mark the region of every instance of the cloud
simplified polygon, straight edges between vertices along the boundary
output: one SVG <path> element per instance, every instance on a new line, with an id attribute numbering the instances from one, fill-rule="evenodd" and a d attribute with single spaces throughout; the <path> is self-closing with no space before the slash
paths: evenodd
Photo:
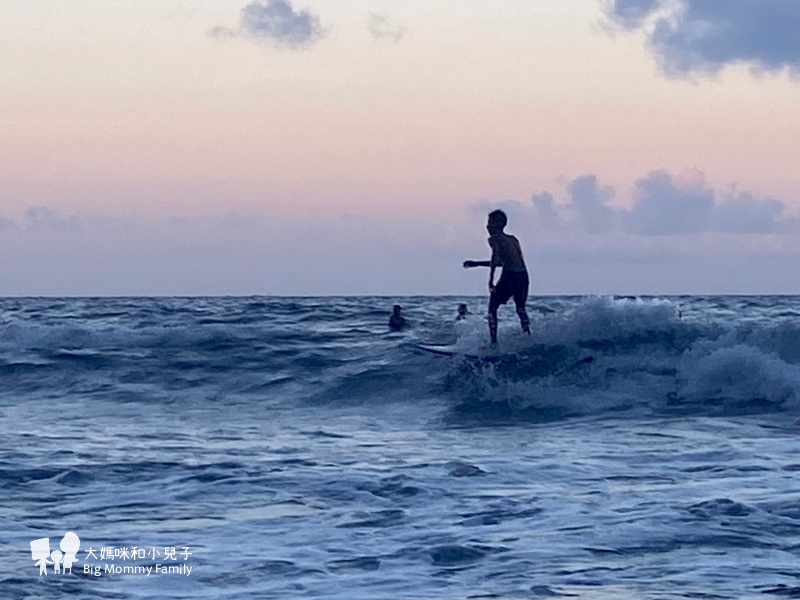
<path id="1" fill-rule="evenodd" d="M 287 0 L 255 0 L 241 9 L 239 28 L 215 27 L 209 32 L 212 37 L 221 38 L 233 38 L 244 37 L 268 42 L 280 48 L 298 49 L 310 46 L 324 37 L 325 31 L 321 26 L 319 18 L 308 10 L 296 11 Z"/>
<path id="2" fill-rule="evenodd" d="M 719 198 L 716 192 L 705 183 L 702 173 L 695 173 L 686 181 L 682 181 L 663 171 L 654 171 L 636 182 L 633 208 L 624 216 L 628 231 L 641 235 L 670 235 L 707 232 L 760 234 L 788 233 L 797 230 L 797 219 L 786 216 L 784 203 L 774 198 L 756 199 L 749 191 Z"/>
<path id="3" fill-rule="evenodd" d="M 387 16 L 374 13 L 370 13 L 367 23 L 367 28 L 376 40 L 381 41 L 386 41 L 399 42 L 405 35 L 408 31 L 406 27 L 394 24 L 390 22 Z"/>
<path id="4" fill-rule="evenodd" d="M 616 23 L 629 30 L 644 29 L 662 70 L 668 74 L 680 76 L 695 73 L 713 75 L 726 66 L 733 64 L 748 64 L 759 70 L 775 72 L 786 69 L 800 74 L 800 45 L 797 40 L 800 29 L 800 2 L 793 0 L 611 0 L 607 5 L 607 12 Z"/>
<path id="5" fill-rule="evenodd" d="M 735 233 L 788 233 L 796 231 L 798 223 L 796 219 L 785 216 L 785 206 L 780 200 L 773 198 L 768 198 L 761 200 L 755 199 L 749 192 L 745 192 L 724 201 L 716 206 L 711 216 L 712 225 L 716 231 Z"/>
<path id="6" fill-rule="evenodd" d="M 537 219 L 545 228 L 554 230 L 561 229 L 563 225 L 562 220 L 553 195 L 547 191 L 542 193 L 534 195 L 531 199 L 535 215 Z"/>
<path id="7" fill-rule="evenodd" d="M 568 200 L 558 204 L 553 195 L 547 191 L 533 196 L 531 207 L 536 223 L 545 229 L 553 230 L 580 231 L 592 234 L 600 234 L 620 230 L 641 236 L 669 236 L 712 232 L 740 234 L 776 234 L 800 231 L 800 223 L 797 218 L 787 215 L 785 204 L 778 199 L 769 197 L 760 199 L 747 192 L 732 193 L 721 195 L 707 184 L 702 172 L 694 171 L 678 177 L 662 170 L 657 170 L 636 181 L 632 207 L 627 209 L 612 206 L 608 203 L 615 197 L 613 187 L 599 185 L 596 175 L 584 175 L 567 184 Z"/>
<path id="8" fill-rule="evenodd" d="M 629 29 L 634 29 L 642 25 L 646 18 L 658 9 L 662 0 L 611 0 L 608 6 L 607 10 L 618 23 Z"/>
<path id="9" fill-rule="evenodd" d="M 715 206 L 715 198 L 714 191 L 706 187 L 702 180 L 689 182 L 682 185 L 675 181 L 671 175 L 664 171 L 654 171 L 636 182 L 633 209 L 626 213 L 624 220 L 628 231 L 641 235 L 669 235 L 697 233 L 707 230 L 709 225 L 709 216 Z"/>
<path id="10" fill-rule="evenodd" d="M 60 216 L 54 211 L 47 207 L 41 206 L 33 206 L 26 210 L 24 217 L 27 229 L 32 231 L 37 230 L 65 231 L 78 232 L 82 230 L 79 218 L 75 216 L 70 216 L 65 218 Z"/>
<path id="11" fill-rule="evenodd" d="M 536 220 L 547 229 L 580 229 L 591 234 L 605 233 L 613 229 L 617 220 L 616 212 L 608 203 L 614 196 L 614 188 L 600 185 L 596 176 L 591 174 L 578 177 L 568 184 L 569 202 L 558 204 L 550 191 L 533 195 L 531 199 Z"/>
<path id="12" fill-rule="evenodd" d="M 614 210 L 606 204 L 614 197 L 614 190 L 610 187 L 599 187 L 596 175 L 587 175 L 576 178 L 568 187 L 571 201 L 571 206 L 577 214 L 578 220 L 587 232 L 594 234 L 601 233 L 611 230 L 614 225 Z"/>

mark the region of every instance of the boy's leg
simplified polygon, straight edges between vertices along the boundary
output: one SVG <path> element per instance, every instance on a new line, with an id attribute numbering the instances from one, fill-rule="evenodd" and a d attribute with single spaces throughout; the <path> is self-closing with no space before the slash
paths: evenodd
<path id="1" fill-rule="evenodd" d="M 494 292 L 490 294 L 489 307 L 489 327 L 492 344 L 497 344 L 497 333 L 498 319 L 497 314 L 499 306 L 505 304 L 512 296 L 514 292 L 513 279 L 504 272 L 496 284 Z"/>
<path id="2" fill-rule="evenodd" d="M 518 282 L 518 286 L 514 291 L 514 301 L 521 326 L 524 332 L 530 334 L 530 322 L 525 306 L 527 298 L 529 284 L 527 274 Z"/>
<path id="3" fill-rule="evenodd" d="M 499 306 L 496 293 L 492 293 L 490 296 L 488 316 L 489 329 L 491 342 L 493 344 L 497 344 L 497 328 L 498 322 L 497 313 Z"/>
<path id="4" fill-rule="evenodd" d="M 517 305 L 517 311 L 520 321 L 521 326 L 524 332 L 531 335 L 529 318 L 524 305 Z"/>

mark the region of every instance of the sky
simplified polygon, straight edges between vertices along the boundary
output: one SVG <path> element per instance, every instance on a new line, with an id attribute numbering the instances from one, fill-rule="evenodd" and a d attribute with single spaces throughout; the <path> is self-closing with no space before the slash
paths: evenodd
<path id="1" fill-rule="evenodd" d="M 508 231 L 520 239 L 531 276 L 531 294 L 745 294 L 800 293 L 800 43 L 800 2 L 794 0 L 249 0 L 3 0 L 0 14 L 0 295 L 325 295 L 486 294 L 487 271 L 461 269 L 464 259 L 487 260 L 485 214 L 498 206 L 509 213 Z"/>

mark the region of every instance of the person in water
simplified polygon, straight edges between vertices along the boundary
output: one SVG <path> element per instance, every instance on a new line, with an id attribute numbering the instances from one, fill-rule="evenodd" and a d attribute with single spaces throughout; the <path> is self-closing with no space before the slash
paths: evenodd
<path id="1" fill-rule="evenodd" d="M 401 314 L 402 309 L 400 305 L 394 305 L 393 309 L 393 313 L 389 321 L 389 328 L 393 331 L 399 331 L 403 329 L 406 325 L 406 321 Z"/>
<path id="2" fill-rule="evenodd" d="M 529 319 L 525 307 L 529 285 L 529 278 L 519 242 L 516 237 L 506 234 L 503 230 L 507 223 L 507 215 L 501 210 L 495 210 L 488 215 L 487 231 L 490 235 L 488 242 L 492 250 L 491 261 L 476 261 L 468 260 L 463 263 L 463 268 L 490 267 L 489 282 L 490 295 L 488 317 L 490 336 L 492 345 L 497 344 L 497 313 L 499 306 L 504 304 L 513 297 L 522 329 L 530 335 Z M 495 271 L 498 266 L 502 266 L 502 275 L 495 286 L 494 282 Z"/>
<path id="3" fill-rule="evenodd" d="M 456 321 L 461 321 L 465 319 L 469 315 L 468 304 L 462 303 L 458 305 L 458 310 L 457 314 Z"/>

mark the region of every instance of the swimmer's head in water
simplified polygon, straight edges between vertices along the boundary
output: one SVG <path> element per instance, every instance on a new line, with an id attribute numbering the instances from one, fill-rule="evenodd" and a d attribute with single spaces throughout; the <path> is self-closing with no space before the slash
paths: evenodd
<path id="1" fill-rule="evenodd" d="M 393 312 L 395 315 L 400 313 L 401 309 L 401 306 L 399 305 L 394 305 L 393 308 Z"/>
<path id="2" fill-rule="evenodd" d="M 491 233 L 496 233 L 501 232 L 507 223 L 507 217 L 504 211 L 498 209 L 489 213 L 488 217 L 487 230 Z"/>

